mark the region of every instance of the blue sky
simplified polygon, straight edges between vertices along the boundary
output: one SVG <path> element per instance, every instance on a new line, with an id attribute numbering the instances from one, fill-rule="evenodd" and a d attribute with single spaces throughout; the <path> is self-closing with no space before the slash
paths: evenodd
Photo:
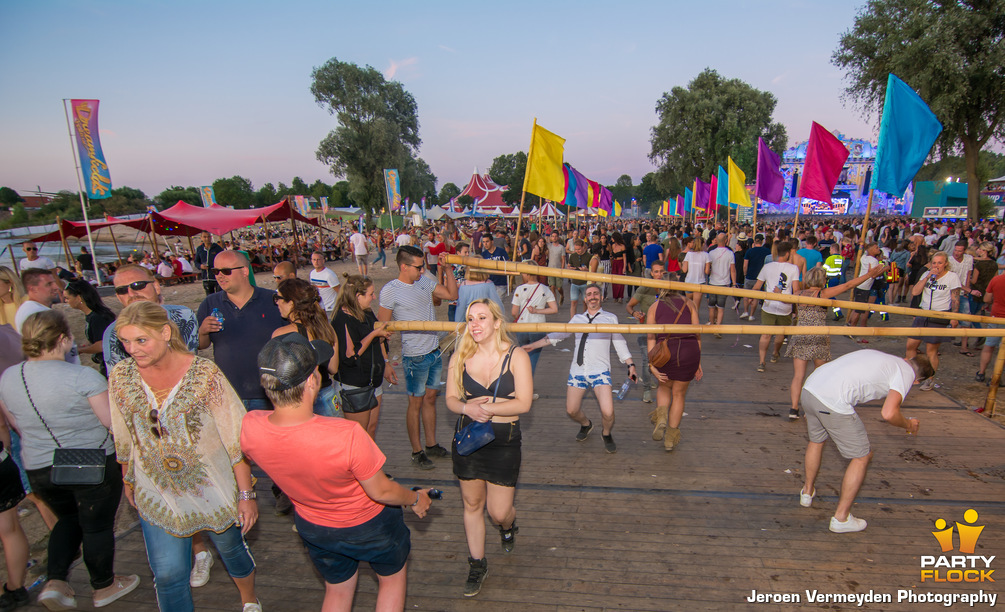
<path id="1" fill-rule="evenodd" d="M 655 106 L 663 92 L 686 84 L 706 67 L 773 93 L 779 99 L 774 118 L 787 126 L 790 145 L 807 138 L 812 120 L 856 138 L 875 138 L 877 123 L 842 105 L 843 74 L 829 62 L 840 35 L 851 27 L 861 2 L 811 0 L 691 2 L 670 1 L 484 2 L 161 1 L 157 0 L 0 0 L 0 78 L 5 93 L 0 98 L 0 183 L 24 192 L 77 189 L 61 99 L 99 98 L 101 141 L 114 185 L 138 187 L 152 197 L 170 185 L 202 185 L 237 174 L 250 178 L 256 189 L 266 182 L 336 180 L 314 156 L 318 144 L 336 122 L 309 94 L 311 70 L 331 58 L 372 66 L 400 83 L 417 99 L 423 144 L 420 153 L 439 180 L 464 186 L 474 166 L 485 170 L 496 155 L 527 149 L 533 119 L 566 139 L 565 159 L 591 178 L 610 185 L 623 173 L 637 181 L 654 168 L 648 160 L 650 128 L 656 123 Z"/>

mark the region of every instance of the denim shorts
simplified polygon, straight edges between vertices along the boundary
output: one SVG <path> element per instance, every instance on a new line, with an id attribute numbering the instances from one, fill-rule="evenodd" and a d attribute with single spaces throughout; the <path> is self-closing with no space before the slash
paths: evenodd
<path id="1" fill-rule="evenodd" d="M 985 342 L 985 346 L 992 347 L 996 347 L 1000 345 L 1002 338 L 999 336 L 996 337 L 988 336 Z M 987 324 L 987 329 L 1001 329 L 1003 325 L 995 324 Z"/>
<path id="2" fill-rule="evenodd" d="M 573 301 L 578 301 L 585 298 L 585 289 L 588 285 L 586 284 L 579 285 L 574 283 L 570 283 L 570 299 Z"/>
<path id="3" fill-rule="evenodd" d="M 336 382 L 321 389 L 315 399 L 313 410 L 314 414 L 331 417 L 343 418 L 344 414 L 338 403 L 338 394 Z"/>
<path id="4" fill-rule="evenodd" d="M 567 386 L 582 389 L 590 389 L 599 386 L 612 386 L 611 375 L 610 371 L 605 371 L 598 374 L 586 374 L 574 375 L 570 373 L 568 377 Z"/>
<path id="5" fill-rule="evenodd" d="M 345 528 L 336 528 L 317 525 L 303 519 L 297 514 L 295 518 L 295 525 L 314 565 L 327 584 L 338 584 L 350 579 L 356 573 L 360 561 L 366 561 L 379 576 L 389 576 L 398 572 L 405 566 L 410 550 L 410 532 L 404 522 L 402 507 L 387 506 L 375 517 L 359 525 Z"/>
<path id="6" fill-rule="evenodd" d="M 437 349 L 425 355 L 413 357 L 404 356 L 402 360 L 406 384 L 406 392 L 409 396 L 422 397 L 428 389 L 438 391 L 442 367 L 441 351 Z"/>

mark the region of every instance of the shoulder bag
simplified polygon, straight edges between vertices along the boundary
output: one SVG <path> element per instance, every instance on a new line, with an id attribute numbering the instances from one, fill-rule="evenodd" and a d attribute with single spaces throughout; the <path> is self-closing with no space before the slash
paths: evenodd
<path id="1" fill-rule="evenodd" d="M 346 389 L 340 385 L 340 389 L 339 393 L 343 412 L 348 413 L 360 413 L 369 411 L 376 407 L 378 403 L 378 399 L 375 393 L 376 389 L 372 383 L 373 382 L 374 364 L 372 358 L 371 363 L 370 384 L 354 389 Z"/>
<path id="2" fill-rule="evenodd" d="M 90 449 L 68 449 L 62 447 L 42 417 L 34 404 L 27 386 L 24 373 L 24 363 L 21 363 L 21 375 L 30 404 L 45 428 L 56 444 L 58 448 L 54 450 L 49 482 L 57 486 L 80 485 L 97 485 L 103 482 L 105 474 L 106 453 L 102 448 Z M 106 432 L 105 440 L 102 444 L 108 439 L 110 432 Z"/>
<path id="3" fill-rule="evenodd" d="M 666 337 L 656 341 L 653 348 L 648 353 L 649 364 L 657 368 L 660 368 L 667 364 L 673 356 Z M 675 326 L 682 315 L 683 310 L 687 308 L 687 304 L 683 303 L 673 323 Z"/>
<path id="4" fill-rule="evenodd" d="M 495 437 L 492 420 L 484 422 L 471 421 L 468 425 L 461 427 L 462 420 L 466 417 L 462 416 L 458 417 L 454 439 L 456 451 L 460 456 L 467 456 L 493 441 Z M 500 381 L 507 368 L 513 350 L 512 346 L 504 361 L 493 392 L 493 403 L 496 398 Z"/>

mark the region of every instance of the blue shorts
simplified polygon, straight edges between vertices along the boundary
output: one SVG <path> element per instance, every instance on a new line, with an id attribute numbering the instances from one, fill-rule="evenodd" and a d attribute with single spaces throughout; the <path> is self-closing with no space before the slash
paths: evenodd
<path id="1" fill-rule="evenodd" d="M 998 347 L 1001 343 L 1002 337 L 998 336 L 996 337 L 988 336 L 985 341 L 985 346 L 992 347 Z M 1003 325 L 995 324 L 987 324 L 987 329 L 1001 329 Z"/>
<path id="2" fill-rule="evenodd" d="M 577 375 L 569 374 L 568 379 L 567 386 L 582 389 L 590 389 L 599 386 L 612 386 L 611 375 L 610 371 L 605 371 L 598 374 L 581 374 Z"/>
<path id="3" fill-rule="evenodd" d="M 420 397 L 428 390 L 438 391 L 442 369 L 441 351 L 437 349 L 425 355 L 413 357 L 406 356 L 402 358 L 406 384 L 406 392 L 409 396 Z"/>
<path id="4" fill-rule="evenodd" d="M 344 528 L 336 528 L 316 525 L 303 519 L 297 514 L 295 518 L 295 525 L 314 565 L 327 583 L 338 584 L 350 579 L 356 573 L 360 561 L 366 561 L 379 576 L 391 576 L 405 567 L 410 550 L 410 532 L 403 520 L 403 508 L 387 506 L 375 517 L 357 526 Z"/>
<path id="5" fill-rule="evenodd" d="M 570 299 L 573 301 L 578 301 L 585 298 L 585 289 L 588 284 L 578 285 L 574 283 L 570 283 Z"/>

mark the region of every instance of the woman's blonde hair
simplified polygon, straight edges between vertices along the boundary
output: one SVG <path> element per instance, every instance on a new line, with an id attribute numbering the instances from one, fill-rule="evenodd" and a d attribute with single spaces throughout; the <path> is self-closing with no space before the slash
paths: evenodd
<path id="1" fill-rule="evenodd" d="M 981 243 L 978 248 L 985 251 L 989 258 L 995 259 L 997 255 L 997 250 L 995 244 L 989 241 Z"/>
<path id="2" fill-rule="evenodd" d="M 342 285 L 336 301 L 335 308 L 336 312 L 344 308 L 358 321 L 365 321 L 365 311 L 360 305 L 358 301 L 359 296 L 365 294 L 370 287 L 374 285 L 373 281 L 368 277 L 360 275 L 345 275 L 346 280 Z"/>
<path id="3" fill-rule="evenodd" d="M 464 331 L 458 340 L 454 355 L 454 369 L 451 381 L 459 398 L 466 398 L 463 382 L 464 363 L 477 351 L 477 345 L 466 325 Z M 470 303 L 465 314 L 464 320 L 466 320 L 472 306 L 479 304 L 485 305 L 490 311 L 494 320 L 502 322 L 496 331 L 495 340 L 501 355 L 504 351 L 503 346 L 512 344 L 512 340 L 507 330 L 507 323 L 498 304 L 491 300 L 482 297 Z"/>
<path id="4" fill-rule="evenodd" d="M 483 282 L 488 279 L 488 274 L 484 272 L 479 271 L 468 268 L 466 271 L 465 277 L 467 281 Z"/>
<path id="5" fill-rule="evenodd" d="M 143 301 L 131 304 L 121 311 L 115 323 L 115 330 L 117 335 L 121 334 L 121 330 L 126 326 L 130 325 L 138 327 L 152 334 L 160 334 L 164 326 L 169 326 L 171 334 L 168 343 L 171 350 L 182 353 L 190 353 L 187 345 L 183 342 L 177 325 L 170 319 L 166 310 L 160 305 L 150 302 Z"/>
<path id="6" fill-rule="evenodd" d="M 804 275 L 804 280 L 803 284 L 808 287 L 824 288 L 826 284 L 826 273 L 823 268 L 818 266 L 810 269 Z"/>
<path id="7" fill-rule="evenodd" d="M 26 319 L 22 327 L 22 350 L 26 357 L 37 358 L 46 352 L 55 349 L 58 345 L 62 337 L 72 337 L 67 321 L 62 314 L 54 310 L 45 310 L 31 315 Z"/>
<path id="8" fill-rule="evenodd" d="M 21 281 L 11 269 L 5 266 L 0 266 L 0 279 L 9 284 L 9 291 L 13 299 L 13 303 L 15 307 L 21 305 L 25 298 Z M 0 306 L 0 325 L 5 324 L 14 324 L 13 319 L 8 321 L 4 309 Z"/>

